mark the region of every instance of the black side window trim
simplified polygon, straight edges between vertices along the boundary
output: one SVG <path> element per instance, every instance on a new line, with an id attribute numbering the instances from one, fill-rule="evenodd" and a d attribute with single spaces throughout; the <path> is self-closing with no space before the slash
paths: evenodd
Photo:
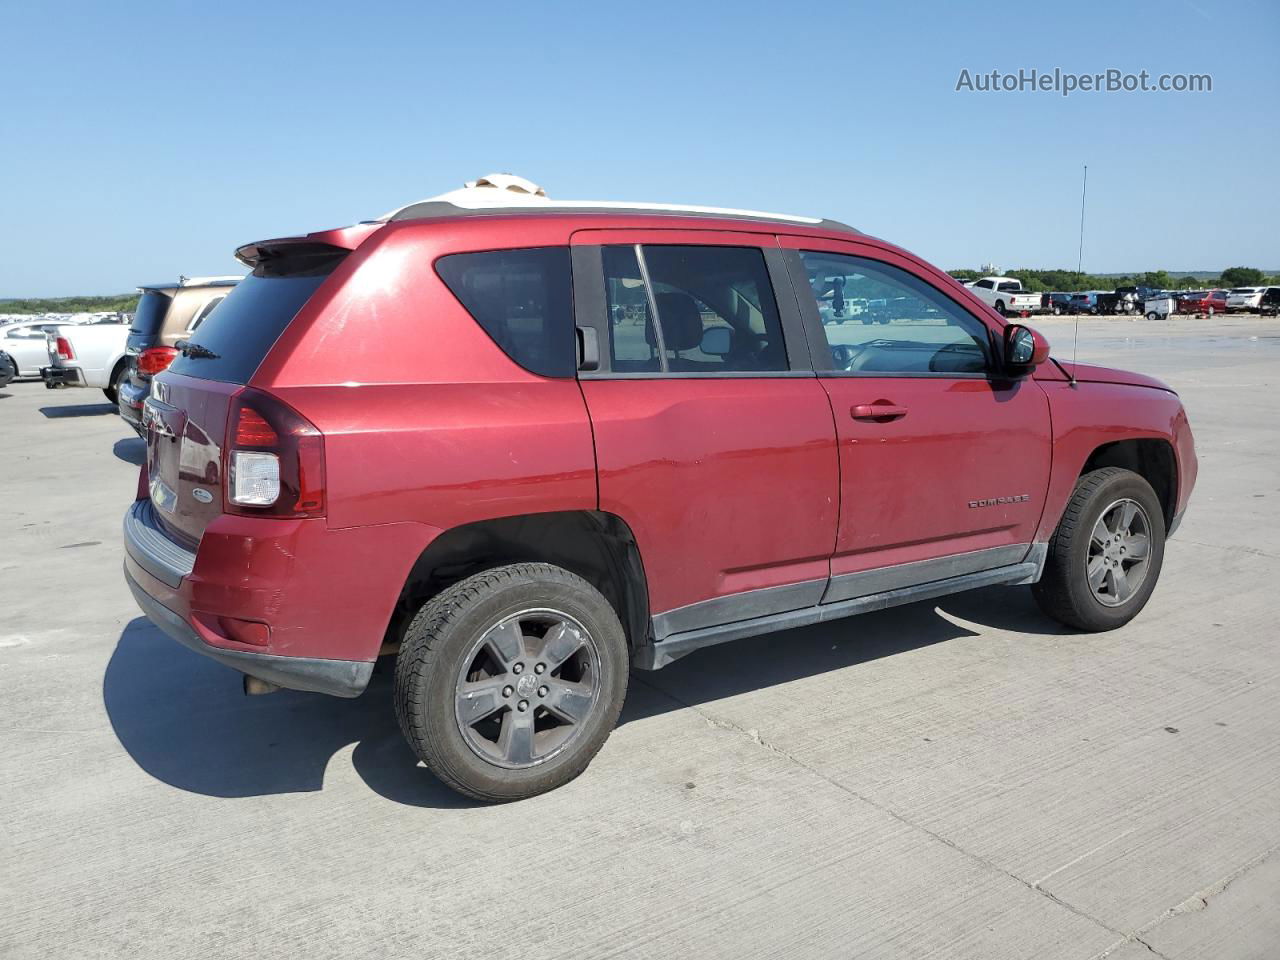
<path id="1" fill-rule="evenodd" d="M 970 308 L 924 277 L 871 255 L 839 250 L 785 248 L 782 252 L 803 317 L 815 371 L 820 378 L 926 379 L 1002 380 L 1004 376 L 998 365 L 998 336 L 989 323 Z M 808 276 L 801 257 L 802 252 L 843 256 L 866 260 L 884 267 L 906 272 L 912 277 L 949 302 L 959 311 L 968 316 L 987 333 L 987 370 L 983 373 L 850 371 L 835 369 L 817 305 L 811 296 L 805 296 L 800 292 L 809 290 Z"/>
<path id="2" fill-rule="evenodd" d="M 584 380 L 607 379 L 777 379 L 815 376 L 809 339 L 799 300 L 793 287 L 784 254 L 772 236 L 762 237 L 758 248 L 762 251 L 780 320 L 789 369 L 778 371 L 731 371 L 708 373 L 684 372 L 614 372 L 611 368 L 611 356 L 607 346 L 610 335 L 602 247 L 597 244 L 575 244 L 571 246 L 575 323 L 580 328 L 594 328 L 601 348 L 598 368 L 594 370 L 578 370 L 578 378 Z M 742 244 L 709 244 L 705 246 L 742 246 Z"/>

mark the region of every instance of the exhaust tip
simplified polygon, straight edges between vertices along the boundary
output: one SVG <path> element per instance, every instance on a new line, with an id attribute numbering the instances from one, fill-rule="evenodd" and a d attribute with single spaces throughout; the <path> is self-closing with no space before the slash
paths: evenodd
<path id="1" fill-rule="evenodd" d="M 263 695 L 276 692 L 282 688 L 277 685 L 247 674 L 243 676 L 243 691 L 246 696 L 252 696 Z"/>

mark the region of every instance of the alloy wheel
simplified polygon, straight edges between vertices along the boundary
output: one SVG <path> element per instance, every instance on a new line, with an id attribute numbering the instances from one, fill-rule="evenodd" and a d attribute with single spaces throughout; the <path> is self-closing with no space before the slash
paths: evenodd
<path id="1" fill-rule="evenodd" d="M 601 657 L 595 639 L 581 623 L 564 612 L 548 609 L 529 609 L 506 617 L 481 634 L 465 657 L 455 685 L 455 715 L 459 729 L 470 749 L 487 762 L 509 769 L 527 768 L 546 762 L 566 749 L 580 735 L 601 696 Z"/>
<path id="2" fill-rule="evenodd" d="M 1091 531 L 1086 571 L 1089 586 L 1095 598 L 1105 606 L 1114 607 L 1123 605 L 1139 591 L 1146 578 L 1150 563 L 1151 522 L 1145 510 L 1137 501 L 1126 498 L 1114 502 L 1104 510 Z"/>

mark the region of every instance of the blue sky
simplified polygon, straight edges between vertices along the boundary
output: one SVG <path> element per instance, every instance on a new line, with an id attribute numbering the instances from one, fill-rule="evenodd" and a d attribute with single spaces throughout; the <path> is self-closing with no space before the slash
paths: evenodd
<path id="1" fill-rule="evenodd" d="M 1073 266 L 1076 259 L 1081 164 L 1090 165 L 1085 270 L 1214 269 L 1241 264 L 1280 270 L 1280 192 L 1277 188 L 1280 6 L 1271 0 L 1224 3 L 955 3 L 609 2 L 486 4 L 278 2 L 239 6 L 132 0 L 126 5 L 0 2 L 6 40 L 0 66 L 6 146 L 0 152 L 0 297 L 110 293 L 173 276 L 236 271 L 231 249 L 250 240 L 350 223 L 494 170 L 522 173 L 558 197 L 703 203 L 830 216 L 901 244 L 943 266 Z M 1108 69 L 1212 74 L 1210 94 L 956 93 L 958 73 L 1033 68 L 1089 73 Z"/>

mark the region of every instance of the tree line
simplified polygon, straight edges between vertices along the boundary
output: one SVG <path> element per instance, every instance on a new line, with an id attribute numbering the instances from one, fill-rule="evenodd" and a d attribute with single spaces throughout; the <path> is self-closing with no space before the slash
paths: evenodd
<path id="1" fill-rule="evenodd" d="M 0 299 L 0 314 L 46 314 L 113 312 L 134 313 L 140 296 L 135 293 L 103 296 L 86 296 L 55 298 L 16 298 Z"/>
<path id="2" fill-rule="evenodd" d="M 1199 289 L 1210 287 L 1260 286 L 1266 284 L 1280 285 L 1280 275 L 1268 276 L 1261 270 L 1249 267 L 1232 267 L 1225 270 L 1216 278 L 1207 274 L 1175 276 L 1164 270 L 1154 271 L 1131 275 L 1099 275 L 1067 270 L 1046 270 L 1018 269 L 1006 271 L 1004 275 L 1017 279 L 1031 292 L 1070 292 L 1090 290 L 1108 290 L 1123 286 L 1142 286 L 1160 289 Z M 978 279 L 984 275 L 981 271 L 970 269 L 949 270 L 951 276 L 963 282 Z"/>

